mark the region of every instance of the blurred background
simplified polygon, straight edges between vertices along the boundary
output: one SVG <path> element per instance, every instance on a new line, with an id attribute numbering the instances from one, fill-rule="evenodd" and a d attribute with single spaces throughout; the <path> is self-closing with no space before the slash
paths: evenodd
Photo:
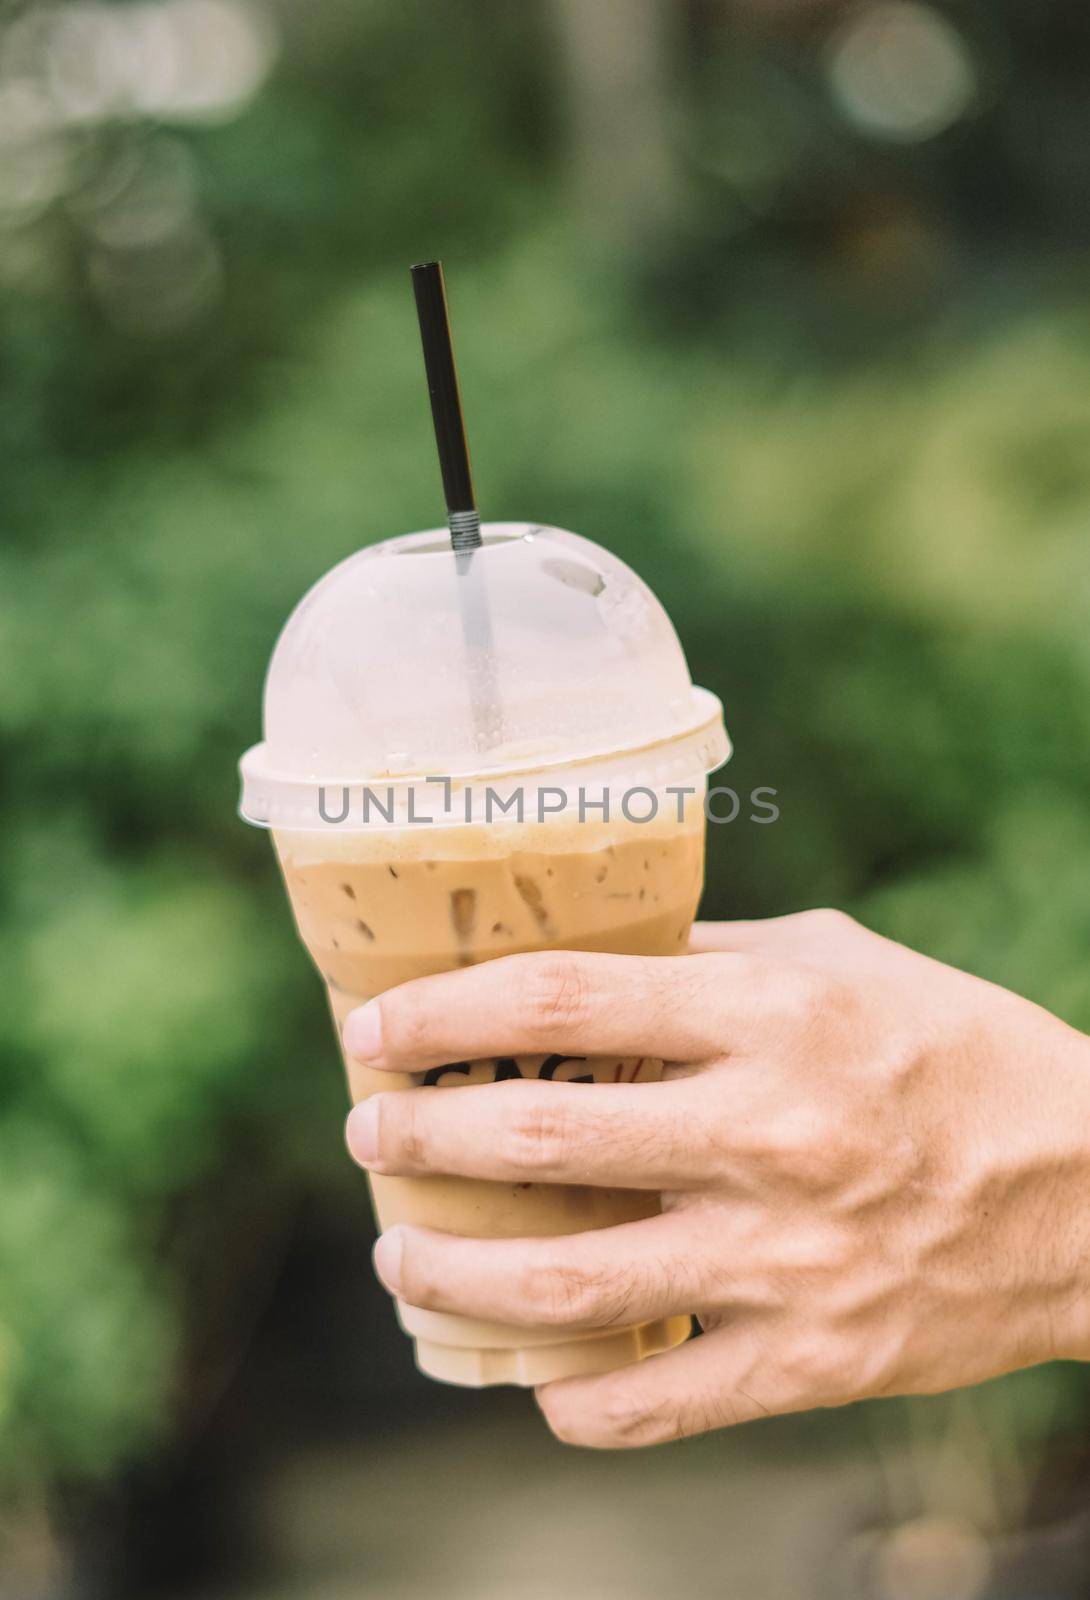
<path id="1" fill-rule="evenodd" d="M 652 582 L 677 622 L 696 678 L 722 694 L 737 750 L 730 783 L 779 790 L 780 823 L 712 829 L 707 913 L 752 917 L 829 903 L 1090 1026 L 1090 11 L 1072 0 L 453 0 L 79 0 L 12 5 L 0 5 L 0 443 L 5 531 L 0 572 L 0 1595 L 6 1600 L 417 1598 L 618 1600 L 678 1594 L 749 1600 L 967 1600 L 1085 1595 L 1090 1589 L 1090 1390 L 1077 1368 L 1049 1368 L 948 1400 L 887 1401 L 617 1458 L 582 1455 L 553 1444 L 525 1394 L 447 1390 L 420 1379 L 370 1269 L 366 1185 L 342 1153 L 343 1083 L 316 975 L 295 943 L 267 839 L 235 819 L 237 754 L 258 737 L 262 673 L 279 625 L 313 579 L 360 544 L 442 519 L 407 264 L 445 258 L 483 513 L 571 526 L 609 545 Z"/>

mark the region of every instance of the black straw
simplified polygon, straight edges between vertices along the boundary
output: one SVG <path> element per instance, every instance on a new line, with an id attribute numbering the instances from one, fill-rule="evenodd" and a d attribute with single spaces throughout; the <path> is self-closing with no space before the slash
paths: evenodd
<path id="1" fill-rule="evenodd" d="M 482 543 L 455 364 L 442 266 L 439 260 L 413 265 L 411 272 L 422 341 L 426 373 L 453 548 L 459 553 L 480 547 Z"/>

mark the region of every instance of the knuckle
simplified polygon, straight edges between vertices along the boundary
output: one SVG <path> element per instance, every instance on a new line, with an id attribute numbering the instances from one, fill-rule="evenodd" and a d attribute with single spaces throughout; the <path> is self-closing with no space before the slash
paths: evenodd
<path id="1" fill-rule="evenodd" d="M 808 1329 L 784 1358 L 785 1375 L 788 1379 L 794 1402 L 797 1407 L 816 1406 L 832 1403 L 848 1390 L 847 1375 L 848 1353 L 842 1340 L 826 1329 L 815 1326 Z"/>
<path id="2" fill-rule="evenodd" d="M 836 1406 L 858 1399 L 881 1394 L 895 1388 L 901 1380 L 901 1349 L 896 1337 L 868 1325 L 866 1333 L 841 1319 L 812 1326 L 793 1346 L 786 1360 L 786 1376 L 792 1389 L 796 1406 Z"/>
<path id="3" fill-rule="evenodd" d="M 766 1158 L 779 1177 L 812 1196 L 827 1194 L 841 1185 L 854 1162 L 853 1148 L 842 1127 L 831 1117 L 812 1107 L 783 1111 L 767 1137 Z"/>
<path id="4" fill-rule="evenodd" d="M 607 1326 L 622 1320 L 630 1296 L 622 1282 L 599 1270 L 569 1261 L 557 1260 L 552 1262 L 538 1263 L 526 1270 L 521 1287 L 522 1295 L 534 1319 L 547 1326 L 580 1324 Z"/>
<path id="5" fill-rule="evenodd" d="M 603 1380 L 594 1406 L 598 1431 L 604 1442 L 615 1448 L 634 1448 L 678 1438 L 684 1431 L 676 1402 L 671 1398 L 654 1398 L 639 1380 L 631 1376 L 631 1369 L 621 1369 L 621 1375 L 615 1377 L 611 1375 Z"/>
<path id="6" fill-rule="evenodd" d="M 577 1028 L 585 1017 L 587 1008 L 587 982 L 578 961 L 569 956 L 559 955 L 528 961 L 521 999 L 522 1020 L 532 1037 L 551 1039 Z"/>
<path id="7" fill-rule="evenodd" d="M 844 1283 L 851 1281 L 858 1259 L 858 1245 L 852 1229 L 844 1224 L 829 1220 L 823 1215 L 809 1217 L 799 1227 L 788 1231 L 779 1229 L 768 1251 L 777 1277 L 782 1286 L 784 1303 L 789 1304 L 802 1299 L 809 1301 L 828 1300 L 836 1304 L 842 1296 Z"/>
<path id="8" fill-rule="evenodd" d="M 545 1386 L 538 1394 L 538 1403 L 553 1434 L 563 1443 L 601 1448 L 633 1448 L 678 1437 L 682 1431 L 675 1407 L 666 1401 L 654 1401 L 628 1368 L 591 1380 L 577 1380 L 574 1386 L 564 1383 Z"/>
<path id="9" fill-rule="evenodd" d="M 516 1110 L 509 1123 L 507 1131 L 507 1155 L 518 1170 L 545 1175 L 562 1167 L 572 1144 L 573 1130 L 570 1117 L 546 1099 L 534 1098 Z"/>
<path id="10" fill-rule="evenodd" d="M 810 1047 L 829 1040 L 850 1023 L 856 1002 L 849 984 L 835 975 L 804 963 L 794 963 L 779 970 L 767 995 L 769 1008 L 780 1028 L 793 1035 L 804 1034 Z"/>
<path id="11" fill-rule="evenodd" d="M 831 907 L 820 907 L 801 913 L 799 920 L 805 929 L 819 939 L 833 939 L 842 936 L 858 925 L 852 917 L 839 909 Z"/>
<path id="12" fill-rule="evenodd" d="M 683 967 L 684 975 L 688 977 L 691 986 L 686 998 L 700 1000 L 718 996 L 729 986 L 743 987 L 765 982 L 775 965 L 765 956 L 751 951 L 738 950 L 725 954 L 721 952 L 710 952 L 686 958 Z"/>

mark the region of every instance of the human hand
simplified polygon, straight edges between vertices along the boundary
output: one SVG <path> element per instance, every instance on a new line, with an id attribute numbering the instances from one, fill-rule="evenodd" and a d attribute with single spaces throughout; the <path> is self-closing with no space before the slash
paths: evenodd
<path id="1" fill-rule="evenodd" d="M 511 1323 L 622 1325 L 693 1311 L 707 1336 L 631 1367 L 547 1384 L 537 1394 L 550 1426 L 564 1441 L 597 1446 L 645 1445 L 769 1414 L 841 1404 L 867 1396 L 946 1390 L 1054 1357 L 1090 1358 L 1090 1041 L 1026 1000 L 876 936 L 839 913 L 819 911 L 762 922 L 698 925 L 691 955 L 664 959 L 564 953 L 514 956 L 408 983 L 353 1013 L 344 1028 L 347 1051 L 375 1067 L 414 1072 L 454 1059 L 542 1051 L 663 1057 L 663 1083 L 613 1086 L 510 1081 L 440 1093 L 385 1091 L 352 1110 L 348 1147 L 372 1171 L 661 1189 L 663 1215 L 598 1231 L 545 1239 L 478 1240 L 400 1225 L 376 1243 L 375 1268 L 387 1288 L 415 1306 Z"/>

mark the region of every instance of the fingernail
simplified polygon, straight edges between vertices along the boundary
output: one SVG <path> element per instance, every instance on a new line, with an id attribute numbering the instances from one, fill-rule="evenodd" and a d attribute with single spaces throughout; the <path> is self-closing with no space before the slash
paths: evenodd
<path id="1" fill-rule="evenodd" d="M 367 1166 L 377 1162 L 379 1150 L 379 1126 L 380 1108 L 377 1095 L 355 1106 L 349 1115 L 346 1125 L 346 1140 L 351 1155 L 358 1164 Z"/>
<path id="2" fill-rule="evenodd" d="M 401 1268 L 403 1250 L 403 1230 L 396 1226 L 380 1236 L 376 1242 L 373 1253 L 374 1268 L 381 1283 L 390 1293 L 397 1294 L 400 1290 Z"/>
<path id="3" fill-rule="evenodd" d="M 372 1001 L 350 1013 L 344 1025 L 343 1040 L 346 1053 L 353 1058 L 363 1061 L 375 1061 L 381 1056 L 381 1018 L 380 1007 L 376 1001 Z"/>

